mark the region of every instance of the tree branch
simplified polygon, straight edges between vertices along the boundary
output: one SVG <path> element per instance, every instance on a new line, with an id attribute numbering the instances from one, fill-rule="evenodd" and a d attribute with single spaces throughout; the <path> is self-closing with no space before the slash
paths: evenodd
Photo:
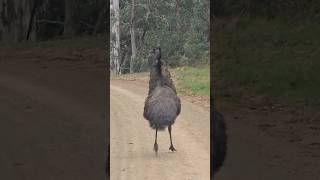
<path id="1" fill-rule="evenodd" d="M 44 23 L 53 24 L 64 25 L 64 22 L 59 21 L 55 21 L 43 19 L 41 20 L 37 20 L 38 23 Z"/>

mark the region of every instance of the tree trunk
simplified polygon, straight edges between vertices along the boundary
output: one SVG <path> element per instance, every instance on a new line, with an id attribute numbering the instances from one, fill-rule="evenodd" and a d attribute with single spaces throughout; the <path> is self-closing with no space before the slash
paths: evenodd
<path id="1" fill-rule="evenodd" d="M 210 0 L 206 0 L 205 2 L 206 10 L 207 27 L 206 31 L 207 33 L 207 41 L 210 42 Z"/>
<path id="2" fill-rule="evenodd" d="M 176 29 L 179 34 L 181 28 L 180 23 L 181 23 L 180 20 L 181 22 L 180 17 L 180 4 L 179 0 L 176 0 L 176 19 L 177 17 L 176 22 Z"/>
<path id="3" fill-rule="evenodd" d="M 40 1 L 35 0 L 35 3 L 34 1 L 33 6 L 31 12 L 29 23 L 27 32 L 25 40 L 28 41 L 30 37 L 32 30 L 35 29 L 34 24 L 36 13 L 38 3 L 39 4 L 38 2 Z"/>
<path id="4" fill-rule="evenodd" d="M 135 61 L 137 52 L 136 45 L 135 35 L 134 20 L 135 4 L 135 0 L 132 0 L 131 14 L 130 25 L 131 42 L 132 53 L 130 61 L 130 73 L 133 73 L 133 65 Z"/>
<path id="5" fill-rule="evenodd" d="M 107 28 L 104 28 L 101 27 L 104 22 L 105 21 L 107 17 L 106 16 L 106 11 L 108 3 L 107 4 L 105 0 L 104 0 L 100 2 L 98 2 L 99 7 L 100 5 L 101 7 L 100 12 L 97 20 L 96 23 L 93 33 L 95 35 L 101 31 L 101 28 L 103 32 L 104 30 L 105 29 Z"/>
<path id="6" fill-rule="evenodd" d="M 77 34 L 78 30 L 79 22 L 78 23 L 77 10 L 77 1 L 75 0 L 65 0 L 65 14 L 64 29 L 64 33 L 63 33 L 65 37 L 71 37 Z"/>
<path id="7" fill-rule="evenodd" d="M 112 48 L 112 55 L 113 55 L 112 59 L 113 69 L 111 69 L 115 74 L 119 74 L 121 73 L 120 68 L 120 21 L 119 4 L 119 0 L 113 0 L 113 4 L 112 5 L 115 19 L 114 23 L 112 27 L 112 33 L 115 34 L 115 40 L 114 45 Z M 113 39 L 112 41 L 114 41 Z"/>
<path id="8" fill-rule="evenodd" d="M 18 42 L 27 39 L 27 35 L 29 34 L 28 40 L 34 41 L 36 40 L 36 36 L 35 21 L 31 21 L 32 15 L 32 11 L 36 0 L 0 0 L 0 41 L 5 42 Z M 35 13 L 33 17 L 35 19 Z"/>

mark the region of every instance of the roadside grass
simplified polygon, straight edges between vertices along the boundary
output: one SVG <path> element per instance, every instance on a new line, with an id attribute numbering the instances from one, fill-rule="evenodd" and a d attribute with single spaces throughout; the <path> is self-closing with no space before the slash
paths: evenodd
<path id="1" fill-rule="evenodd" d="M 205 96 L 210 96 L 210 69 L 207 65 L 207 67 L 184 67 L 173 69 L 173 73 L 175 74 L 177 81 L 177 90 L 179 93 L 186 94 L 191 94 Z"/>
<path id="2" fill-rule="evenodd" d="M 185 67 L 174 68 L 169 70 L 175 83 L 176 89 L 177 87 L 177 92 L 182 95 L 191 95 L 204 96 L 209 97 L 210 95 L 210 69 L 207 65 L 207 67 L 189 67 L 185 66 Z M 142 73 L 124 74 L 119 76 L 111 75 L 111 79 L 117 79 L 133 81 L 136 80 L 147 82 L 149 81 L 149 72 L 140 72 Z"/>
<path id="3" fill-rule="evenodd" d="M 254 19 L 241 18 L 235 22 L 225 19 L 218 19 L 215 28 L 215 43 L 213 56 L 215 67 L 214 75 L 217 82 L 216 95 L 220 98 L 224 98 L 231 99 L 236 101 L 253 92 L 257 95 L 266 95 L 280 101 L 291 103 L 303 103 L 320 104 L 320 25 L 314 23 L 302 24 L 297 23 L 292 24 L 276 20 Z"/>
<path id="4" fill-rule="evenodd" d="M 7 59 L 12 58 L 12 52 L 18 52 L 13 57 L 24 58 L 40 59 L 45 58 L 54 60 L 69 60 L 76 61 L 81 60 L 96 59 L 107 56 L 107 42 L 109 42 L 109 36 L 105 35 L 100 35 L 98 36 L 82 36 L 69 39 L 59 38 L 45 41 L 33 42 L 7 43 L 0 43 L 0 55 L 7 58 Z M 209 66 L 202 65 L 199 63 L 198 67 L 182 67 L 171 69 L 170 70 L 172 77 L 175 81 L 178 93 L 186 95 L 191 95 L 210 96 L 210 70 Z M 148 82 L 149 74 L 148 72 L 144 72 L 140 73 L 126 74 L 119 76 L 115 76 L 111 74 L 111 79 L 140 80 Z"/>

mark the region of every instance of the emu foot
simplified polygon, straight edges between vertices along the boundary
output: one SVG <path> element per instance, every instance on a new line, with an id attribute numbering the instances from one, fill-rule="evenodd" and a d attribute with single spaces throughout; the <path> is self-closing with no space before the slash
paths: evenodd
<path id="1" fill-rule="evenodd" d="M 158 144 L 156 142 L 154 145 L 154 150 L 157 154 L 158 150 Z"/>
<path id="2" fill-rule="evenodd" d="M 173 151 L 171 152 L 177 151 L 173 146 L 171 143 L 171 147 L 170 145 L 169 150 Z"/>

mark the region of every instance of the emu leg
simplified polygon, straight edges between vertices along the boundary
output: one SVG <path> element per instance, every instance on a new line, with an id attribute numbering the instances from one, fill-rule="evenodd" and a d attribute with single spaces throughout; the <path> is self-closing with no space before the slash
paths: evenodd
<path id="1" fill-rule="evenodd" d="M 154 150 L 157 154 L 158 150 L 157 137 L 157 133 L 158 129 L 156 126 L 155 142 L 154 145 Z"/>
<path id="2" fill-rule="evenodd" d="M 173 147 L 171 132 L 171 125 L 169 125 L 168 128 L 169 133 L 170 137 L 170 141 L 171 145 L 170 144 L 169 150 L 173 151 L 172 152 L 177 150 Z"/>

